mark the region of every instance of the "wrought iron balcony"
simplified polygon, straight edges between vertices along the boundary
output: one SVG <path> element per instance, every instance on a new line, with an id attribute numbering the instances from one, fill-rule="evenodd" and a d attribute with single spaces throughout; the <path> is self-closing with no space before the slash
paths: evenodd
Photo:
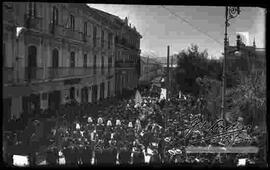
<path id="1" fill-rule="evenodd" d="M 117 61 L 116 63 L 115 61 L 115 67 L 118 68 L 129 68 L 136 67 L 136 63 L 130 62 Z"/>
<path id="2" fill-rule="evenodd" d="M 28 14 L 26 14 L 25 17 L 25 24 L 26 28 L 31 29 L 40 29 L 41 27 L 42 18 L 35 16 L 31 16 Z"/>
<path id="3" fill-rule="evenodd" d="M 81 32 L 75 30 L 69 29 L 64 29 L 63 33 L 63 37 L 64 35 L 65 37 L 79 41 L 83 41 L 83 38 L 81 37 L 83 37 Z"/>
<path id="4" fill-rule="evenodd" d="M 63 35 L 63 31 L 64 27 L 60 25 L 52 23 L 50 25 L 50 32 L 55 35 Z"/>

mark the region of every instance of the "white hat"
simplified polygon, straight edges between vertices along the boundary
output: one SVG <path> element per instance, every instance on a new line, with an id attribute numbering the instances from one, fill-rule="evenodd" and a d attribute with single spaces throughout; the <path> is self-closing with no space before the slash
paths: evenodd
<path id="1" fill-rule="evenodd" d="M 107 126 L 112 126 L 112 124 L 110 120 L 107 121 Z"/>
<path id="2" fill-rule="evenodd" d="M 94 122 L 93 121 L 91 117 L 88 117 L 88 121 L 87 119 L 88 123 Z"/>
<path id="3" fill-rule="evenodd" d="M 60 157 L 64 155 L 63 154 L 61 150 L 58 152 L 58 154 Z"/>
<path id="4" fill-rule="evenodd" d="M 133 127 L 132 122 L 129 122 L 128 127 Z"/>
<path id="5" fill-rule="evenodd" d="M 103 120 L 100 116 L 98 119 L 98 124 L 102 124 L 103 122 Z"/>
<path id="6" fill-rule="evenodd" d="M 79 123 L 76 123 L 76 129 L 79 130 L 80 128 L 80 127 Z"/>
<path id="7" fill-rule="evenodd" d="M 116 125 L 121 125 L 121 122 L 118 118 L 116 121 Z"/>

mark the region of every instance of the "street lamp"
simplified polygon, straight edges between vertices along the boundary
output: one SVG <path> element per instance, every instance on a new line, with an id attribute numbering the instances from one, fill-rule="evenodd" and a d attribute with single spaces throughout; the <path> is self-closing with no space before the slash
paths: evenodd
<path id="1" fill-rule="evenodd" d="M 226 78 L 226 56 L 228 43 L 227 30 L 227 29 L 230 25 L 228 21 L 233 18 L 237 17 L 240 13 L 240 7 L 232 7 L 226 6 L 225 9 L 225 30 L 224 47 L 224 56 L 223 67 L 223 71 L 222 80 L 223 78 L 222 85 L 222 96 L 221 113 L 221 119 L 223 120 L 223 124 L 225 124 L 224 119 L 224 113 L 225 103 L 226 83 L 225 84 Z"/>

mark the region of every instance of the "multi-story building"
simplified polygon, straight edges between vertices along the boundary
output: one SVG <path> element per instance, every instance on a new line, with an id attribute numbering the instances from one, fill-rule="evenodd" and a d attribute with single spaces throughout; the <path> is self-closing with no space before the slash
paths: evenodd
<path id="1" fill-rule="evenodd" d="M 141 68 L 140 81 L 141 84 L 149 83 L 155 78 L 162 75 L 162 67 L 161 63 L 160 63 L 154 59 L 147 57 L 141 57 L 141 61 L 140 68 Z"/>
<path id="2" fill-rule="evenodd" d="M 228 72 L 236 72 L 240 73 L 243 77 L 248 74 L 255 71 L 258 72 L 264 72 L 265 74 L 266 68 L 265 49 L 263 48 L 257 48 L 256 45 L 255 38 L 252 46 L 246 46 L 242 41 L 240 36 L 237 36 L 236 46 L 228 46 L 226 59 L 227 67 Z M 235 52 L 237 51 L 238 53 Z"/>
<path id="3" fill-rule="evenodd" d="M 123 58 L 132 56 L 135 64 L 136 53 L 139 54 L 139 34 L 125 24 L 120 25 L 111 18 L 94 9 L 89 7 L 85 4 L 73 3 L 48 3 L 26 2 L 10 2 L 8 3 L 3 3 L 3 48 L 3 101 L 5 118 L 9 118 L 12 115 L 19 115 L 23 112 L 27 114 L 39 109 L 45 109 L 49 108 L 53 110 L 57 109 L 60 104 L 64 104 L 71 99 L 75 99 L 80 103 L 95 102 L 111 96 L 115 96 L 115 85 L 120 86 L 115 80 L 115 67 L 115 63 L 118 64 L 119 59 L 115 60 L 115 56 L 120 48 L 119 42 L 115 43 L 115 37 L 119 37 L 119 32 L 124 31 L 129 32 L 120 36 L 129 35 L 128 43 L 122 46 L 122 53 L 127 52 L 126 56 L 122 55 Z M 136 81 L 135 78 L 126 82 L 130 83 Z M 136 42 L 131 36 L 137 36 Z M 129 46 L 132 41 L 134 46 Z M 120 87 L 128 87 L 124 85 Z"/>
<path id="4" fill-rule="evenodd" d="M 128 25 L 128 20 L 126 17 L 124 21 L 118 18 L 114 17 L 114 20 L 118 27 L 118 31 L 116 32 L 115 43 L 115 79 L 116 95 L 122 95 L 125 90 L 132 90 L 136 88 L 137 88 L 139 80 L 140 74 L 140 39 L 143 37 L 137 32 L 135 27 L 132 28 L 131 25 Z"/>

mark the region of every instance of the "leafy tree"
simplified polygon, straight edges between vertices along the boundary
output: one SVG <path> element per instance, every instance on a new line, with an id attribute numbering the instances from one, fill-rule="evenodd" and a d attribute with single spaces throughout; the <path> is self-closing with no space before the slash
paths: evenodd
<path id="1" fill-rule="evenodd" d="M 254 72 L 246 76 L 239 78 L 239 83 L 237 86 L 227 90 L 226 98 L 228 99 L 228 106 L 232 106 L 231 107 L 226 109 L 231 112 L 231 117 L 235 119 L 239 116 L 243 116 L 245 123 L 250 124 L 259 124 L 264 123 L 265 119 L 264 119 L 266 111 L 266 78 L 264 73 L 263 73 Z"/>
<path id="2" fill-rule="evenodd" d="M 208 76 L 211 78 L 216 79 L 220 79 L 222 70 L 222 66 L 220 62 L 216 60 L 212 60 L 208 59 L 208 54 L 207 50 L 202 51 L 204 52 L 199 52 L 199 47 L 196 45 L 192 45 L 187 50 L 183 50 L 178 54 L 177 59 L 177 66 L 174 77 L 179 88 L 183 93 L 187 93 L 191 94 L 195 96 L 199 96 L 200 94 L 200 86 L 196 81 L 197 77 L 203 78 L 204 76 Z"/>

